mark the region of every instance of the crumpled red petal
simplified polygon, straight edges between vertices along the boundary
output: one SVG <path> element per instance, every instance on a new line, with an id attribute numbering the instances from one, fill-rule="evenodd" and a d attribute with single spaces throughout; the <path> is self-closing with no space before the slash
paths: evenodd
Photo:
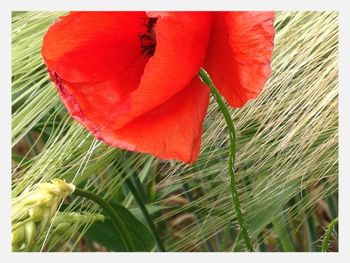
<path id="1" fill-rule="evenodd" d="M 163 159 L 173 159 L 180 160 L 186 163 L 192 163 L 197 160 L 200 149 L 203 121 L 206 114 L 209 101 L 209 89 L 196 76 L 187 87 L 172 97 L 166 102 L 153 109 L 147 113 L 135 119 L 119 129 L 112 131 L 104 130 L 100 132 L 103 136 L 103 140 L 112 145 L 133 151 L 149 153 Z"/>
<path id="2" fill-rule="evenodd" d="M 137 35 L 145 30 L 143 23 L 147 18 L 146 12 L 71 12 L 69 15 L 62 17 L 50 27 L 44 38 L 42 49 L 42 53 L 47 66 L 50 70 L 58 72 L 61 78 L 73 83 L 92 82 L 100 82 L 121 75 L 136 61 L 143 57 L 140 51 L 140 42 Z"/>
<path id="3" fill-rule="evenodd" d="M 270 65 L 272 54 L 274 34 L 273 19 L 274 21 L 274 12 L 215 12 L 213 15 L 213 26 L 208 50 L 204 67 L 209 74 L 218 89 L 232 107 L 242 107 L 248 100 L 256 97 L 261 91 L 271 72 Z"/>
<path id="4" fill-rule="evenodd" d="M 113 114 L 117 104 L 138 87 L 145 66 L 148 60 L 140 51 L 140 42 L 137 35 L 145 29 L 143 23 L 147 20 L 146 12 L 73 12 L 68 15 L 60 18 L 57 22 L 50 27 L 44 38 L 42 53 L 52 79 L 60 90 L 61 94 L 69 94 L 69 96 L 61 96 L 63 101 L 70 99 L 66 103 L 67 107 L 79 108 L 89 122 L 94 123 L 97 129 L 114 121 L 117 115 Z M 61 83 L 71 83 L 63 87 Z M 76 112 L 72 108 L 70 112 Z"/>
<path id="5" fill-rule="evenodd" d="M 211 22 L 212 15 L 207 12 L 171 12 L 164 16 L 160 16 L 155 27 L 157 42 L 157 46 L 154 56 L 150 58 L 146 66 L 138 88 L 132 92 L 116 110 L 119 116 L 113 124 L 114 129 L 121 127 L 126 123 L 168 100 L 171 97 L 186 87 L 197 73 L 203 64 L 210 34 Z"/>
<path id="6" fill-rule="evenodd" d="M 143 20 L 145 13 L 139 12 L 74 12 L 62 18 L 50 28 L 44 39 L 42 52 L 52 79 L 55 83 L 65 104 L 71 115 L 81 123 L 97 137 L 112 145 L 131 150 L 150 153 L 165 159 L 176 159 L 191 163 L 198 156 L 202 124 L 208 103 L 208 89 L 198 81 L 197 72 L 203 63 L 210 33 L 211 15 L 204 12 L 167 14 L 159 17 L 156 26 L 157 47 L 154 55 L 149 59 L 141 54 L 139 34 L 145 31 Z M 199 89 L 199 86 L 204 87 L 204 91 Z M 116 51 L 120 46 L 122 51 Z M 197 81 L 192 81 L 196 77 Z"/>
<path id="7" fill-rule="evenodd" d="M 180 160 L 186 163 L 192 163 L 197 159 L 200 149 L 203 120 L 204 120 L 207 110 L 209 101 L 209 90 L 196 76 L 187 87 L 164 103 L 156 107 L 147 113 L 140 116 L 119 129 L 114 129 L 110 126 L 99 126 L 84 114 L 76 100 L 69 92 L 75 84 L 66 82 L 61 79 L 56 82 L 61 96 L 71 115 L 93 133 L 95 137 L 105 142 L 110 145 L 133 151 L 148 153 L 163 159 L 173 159 Z"/>

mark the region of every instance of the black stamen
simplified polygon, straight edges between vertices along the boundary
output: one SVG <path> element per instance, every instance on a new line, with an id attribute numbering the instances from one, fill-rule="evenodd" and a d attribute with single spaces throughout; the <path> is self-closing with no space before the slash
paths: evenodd
<path id="1" fill-rule="evenodd" d="M 147 23 L 143 24 L 146 28 L 146 32 L 145 33 L 141 33 L 140 32 L 139 37 L 141 41 L 141 53 L 146 56 L 149 57 L 153 56 L 156 46 L 156 34 L 154 28 L 158 18 L 148 18 Z"/>

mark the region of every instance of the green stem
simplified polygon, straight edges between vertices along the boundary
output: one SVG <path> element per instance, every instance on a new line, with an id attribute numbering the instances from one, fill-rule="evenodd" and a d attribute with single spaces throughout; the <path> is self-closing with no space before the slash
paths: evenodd
<path id="1" fill-rule="evenodd" d="M 316 230 L 317 232 L 315 225 L 312 212 L 309 216 L 307 216 L 306 226 L 307 228 L 308 251 L 313 252 L 317 252 L 319 249 L 318 236 Z"/>
<path id="2" fill-rule="evenodd" d="M 236 150 L 236 134 L 234 125 L 228 109 L 225 104 L 220 94 L 216 88 L 208 74 L 201 68 L 199 72 L 199 75 L 203 82 L 207 84 L 219 107 L 224 116 L 229 131 L 230 145 L 230 151 L 228 163 L 228 170 L 230 178 L 231 192 L 233 201 L 241 231 L 243 237 L 248 251 L 254 251 L 247 229 L 243 215 L 237 190 L 235 177 L 234 170 L 234 166 Z"/>
<path id="3" fill-rule="evenodd" d="M 164 253 L 165 249 L 162 243 L 158 233 L 151 217 L 142 199 L 130 178 L 126 178 L 125 181 L 129 189 L 133 195 L 141 210 L 141 211 L 147 222 L 157 242 L 157 244 L 160 250 Z"/>
<path id="4" fill-rule="evenodd" d="M 327 252 L 328 247 L 331 235 L 335 226 L 338 222 L 338 218 L 335 218 L 329 225 L 322 243 L 322 247 L 321 252 Z"/>
<path id="5" fill-rule="evenodd" d="M 284 213 L 281 211 L 278 216 L 275 217 L 271 222 L 273 225 L 274 230 L 276 233 L 281 245 L 284 252 L 295 252 L 295 251 L 292 238 L 290 236 L 290 231 L 288 231 L 288 223 L 286 223 L 286 219 Z"/>
<path id="6" fill-rule="evenodd" d="M 338 212 L 338 206 L 336 201 L 334 201 L 339 199 L 333 197 L 335 196 L 331 195 L 326 199 L 330 212 L 330 218 L 333 219 L 337 218 Z M 336 225 L 334 229 L 336 233 L 337 236 L 338 234 L 338 226 Z"/>
<path id="7" fill-rule="evenodd" d="M 121 236 L 125 246 L 128 251 L 135 251 L 136 249 L 133 242 L 131 238 L 128 234 L 128 231 L 125 224 L 116 212 L 113 207 L 108 204 L 104 199 L 93 193 L 82 189 L 76 188 L 74 192 L 75 195 L 83 197 L 91 200 L 98 204 L 104 211 L 105 213 L 109 215 L 117 231 L 120 235 Z"/>

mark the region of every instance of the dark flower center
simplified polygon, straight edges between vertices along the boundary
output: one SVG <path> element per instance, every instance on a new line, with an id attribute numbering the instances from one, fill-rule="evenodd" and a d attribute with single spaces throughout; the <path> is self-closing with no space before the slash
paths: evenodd
<path id="1" fill-rule="evenodd" d="M 141 42 L 141 52 L 144 56 L 151 57 L 152 57 L 155 51 L 156 45 L 156 40 L 155 25 L 157 21 L 158 18 L 148 18 L 146 22 L 147 23 L 142 24 L 146 27 L 146 32 L 142 33 L 139 34 L 139 38 Z"/>

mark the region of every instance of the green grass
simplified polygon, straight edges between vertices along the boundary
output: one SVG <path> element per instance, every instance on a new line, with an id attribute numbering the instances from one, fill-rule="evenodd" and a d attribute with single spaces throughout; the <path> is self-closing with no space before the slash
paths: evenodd
<path id="1" fill-rule="evenodd" d="M 231 199 L 227 171 L 227 163 L 229 138 L 223 117 L 213 99 L 206 117 L 200 158 L 194 165 L 189 166 L 173 161 L 165 162 L 145 154 L 132 153 L 109 147 L 94 139 L 92 135 L 70 118 L 46 72 L 40 53 L 42 38 L 48 27 L 62 13 L 52 12 L 19 12 L 13 14 L 12 63 L 13 81 L 12 92 L 13 196 L 19 195 L 26 187 L 55 178 L 63 178 L 98 194 L 107 200 L 118 202 L 136 212 L 138 205 L 125 182 L 128 177 L 137 188 L 155 223 L 160 237 L 167 251 L 245 251 L 242 236 L 237 235 L 237 219 Z M 334 12 L 278 12 L 275 21 L 276 31 L 272 74 L 259 98 L 247 104 L 242 110 L 230 110 L 237 129 L 237 152 L 235 169 L 239 194 L 250 234 L 257 248 L 263 251 L 320 251 L 325 230 L 331 221 L 337 217 L 338 171 L 338 14 Z M 59 239 L 51 242 L 49 234 L 43 247 L 45 251 L 104 251 L 103 247 L 92 241 L 86 249 L 84 233 L 91 223 L 79 223 Z M 100 208 L 89 202 L 83 203 L 78 199 L 73 199 L 61 208 L 62 211 L 82 211 L 97 212 Z M 337 251 L 336 235 L 329 250 Z M 138 219 L 145 220 L 142 213 L 138 213 Z"/>

